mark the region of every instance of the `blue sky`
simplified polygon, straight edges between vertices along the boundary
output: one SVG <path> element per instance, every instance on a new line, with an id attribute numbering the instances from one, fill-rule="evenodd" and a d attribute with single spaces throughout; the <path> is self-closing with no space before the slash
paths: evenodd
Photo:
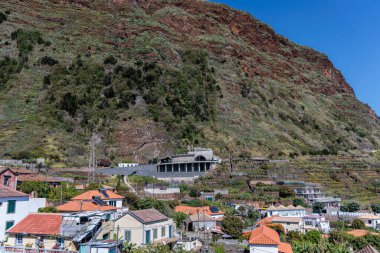
<path id="1" fill-rule="evenodd" d="M 214 2 L 223 3 L 240 10 L 244 10 L 272 27 L 278 33 L 299 44 L 309 46 L 328 55 L 336 67 L 341 70 L 347 81 L 354 89 L 357 96 L 363 102 L 369 104 L 380 116 L 380 0 L 374 0 L 214 0 Z"/>

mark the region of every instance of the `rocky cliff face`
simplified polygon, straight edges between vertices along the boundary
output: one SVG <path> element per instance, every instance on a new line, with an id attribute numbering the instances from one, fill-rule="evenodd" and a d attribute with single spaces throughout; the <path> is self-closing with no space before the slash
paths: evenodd
<path id="1" fill-rule="evenodd" d="M 80 163 L 85 159 L 87 139 L 94 132 L 101 134 L 103 140 L 99 147 L 99 156 L 115 159 L 134 159 L 148 160 L 190 145 L 198 145 L 212 147 L 221 155 L 226 153 L 283 156 L 303 153 L 334 152 L 360 148 L 375 148 L 380 144 L 379 118 L 369 107 L 357 100 L 352 89 L 326 56 L 309 48 L 300 46 L 277 34 L 269 27 L 248 14 L 218 4 L 192 0 L 138 1 L 34 0 L 25 2 L 9 1 L 0 3 L 0 12 L 5 13 L 8 19 L 1 24 L 1 67 L 4 73 L 1 79 L 0 123 L 3 130 L 0 140 L 1 153 L 8 157 L 29 158 L 46 155 L 53 163 L 62 162 L 67 164 Z"/>

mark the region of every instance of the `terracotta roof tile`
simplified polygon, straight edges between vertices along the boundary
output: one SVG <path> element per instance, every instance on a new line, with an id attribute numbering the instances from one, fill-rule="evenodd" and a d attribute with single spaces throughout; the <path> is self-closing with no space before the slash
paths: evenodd
<path id="1" fill-rule="evenodd" d="M 18 223 L 7 231 L 9 233 L 16 234 L 20 233 L 22 234 L 45 235 L 55 235 L 60 233 L 60 228 L 62 220 L 62 214 L 42 213 L 36 213 L 34 214 L 30 214 L 25 218 Z"/>
<path id="2" fill-rule="evenodd" d="M 189 215 L 195 214 L 199 212 L 200 213 L 204 213 L 210 216 L 215 215 L 221 215 L 225 213 L 226 212 L 221 211 L 220 209 L 219 212 L 215 213 L 211 212 L 210 207 L 208 206 L 200 207 L 182 206 L 180 205 L 175 207 L 175 212 L 182 212 Z"/>
<path id="3" fill-rule="evenodd" d="M 367 231 L 369 230 L 350 230 L 352 231 L 347 231 L 347 234 L 353 235 L 355 237 L 362 237 L 368 234 L 376 235 L 380 235 L 378 233 Z"/>
<path id="4" fill-rule="evenodd" d="M 166 220 L 169 218 L 155 209 L 151 208 L 153 209 L 147 209 L 134 211 L 130 211 L 129 213 L 130 215 L 138 220 L 143 223 L 157 222 L 158 221 Z"/>
<path id="5" fill-rule="evenodd" d="M 61 178 L 57 178 L 49 176 L 37 174 L 21 174 L 23 175 L 19 175 L 17 179 L 22 182 L 29 181 L 47 182 L 63 182 L 66 181 Z"/>
<path id="6" fill-rule="evenodd" d="M 303 218 L 295 217 L 275 217 L 272 219 L 272 223 L 280 223 L 284 222 L 299 223 L 302 219 Z"/>
<path id="7" fill-rule="evenodd" d="M 291 245 L 287 243 L 280 242 L 279 246 L 278 244 L 278 249 L 279 253 L 293 253 Z"/>
<path id="8" fill-rule="evenodd" d="M 96 211 L 98 210 L 103 211 L 114 210 L 118 209 L 116 207 L 107 205 L 108 206 L 101 206 L 96 204 L 91 201 L 83 201 L 81 205 L 81 201 L 70 201 L 66 203 L 58 206 L 57 205 L 57 210 L 60 212 L 71 212 L 90 211 Z"/>
<path id="9" fill-rule="evenodd" d="M 274 230 L 265 226 L 260 227 L 253 230 L 249 239 L 249 244 L 262 245 L 279 245 L 280 243 L 280 239 L 278 233 Z"/>
<path id="10" fill-rule="evenodd" d="M 0 185 L 0 197 L 28 197 L 28 195 L 19 191 L 18 191 L 6 186 Z"/>
<path id="11" fill-rule="evenodd" d="M 109 197 L 104 196 L 103 193 L 99 190 L 90 190 L 88 191 L 83 193 L 71 199 L 74 200 L 92 200 L 93 196 L 101 196 L 99 197 L 103 200 L 116 199 L 124 199 L 124 197 L 122 196 L 117 194 L 110 190 L 105 190 L 105 191 L 108 196 Z"/>
<path id="12" fill-rule="evenodd" d="M 277 217 L 279 216 L 273 216 L 269 217 L 266 217 L 255 224 L 260 225 L 261 225 L 261 226 L 266 224 L 271 223 L 273 218 Z"/>

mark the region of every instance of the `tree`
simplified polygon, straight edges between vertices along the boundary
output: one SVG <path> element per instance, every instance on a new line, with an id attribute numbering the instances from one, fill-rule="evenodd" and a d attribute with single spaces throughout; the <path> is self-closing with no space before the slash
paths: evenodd
<path id="1" fill-rule="evenodd" d="M 354 201 L 351 201 L 346 204 L 341 206 L 340 210 L 344 212 L 355 212 L 359 210 L 360 210 L 360 204 L 358 202 Z"/>
<path id="2" fill-rule="evenodd" d="M 187 215 L 185 213 L 181 212 L 176 212 L 175 214 L 174 212 L 173 218 L 177 226 L 177 227 L 181 227 L 183 223 L 183 222 L 187 217 Z"/>
<path id="3" fill-rule="evenodd" d="M 242 220 L 239 217 L 235 216 L 226 216 L 222 221 L 222 228 L 223 232 L 235 238 L 237 238 L 241 235 L 244 224 Z"/>
<path id="4" fill-rule="evenodd" d="M 48 184 L 44 182 L 32 181 L 25 181 L 20 184 L 19 189 L 21 191 L 28 194 L 34 192 L 35 196 L 36 197 L 40 197 L 44 198 L 48 197 L 48 194 L 50 190 L 50 188 Z"/>
<path id="5" fill-rule="evenodd" d="M 304 235 L 299 232 L 295 231 L 289 231 L 286 235 L 286 241 L 288 242 L 303 241 L 303 239 Z"/>
<path id="6" fill-rule="evenodd" d="M 201 194 L 198 190 L 194 190 L 194 189 L 190 191 L 189 196 L 193 198 L 198 198 L 202 195 Z"/>
<path id="7" fill-rule="evenodd" d="M 260 216 L 260 213 L 258 211 L 254 210 L 248 210 L 248 215 L 247 213 L 248 218 L 254 221 L 257 221 Z"/>
<path id="8" fill-rule="evenodd" d="M 324 207 L 322 203 L 317 202 L 315 203 L 314 203 L 312 207 L 313 209 L 313 213 L 322 213 L 322 211 Z"/>
<path id="9" fill-rule="evenodd" d="M 304 202 L 306 201 L 302 198 L 296 198 L 294 199 L 293 200 L 293 206 L 301 206 L 305 207 L 308 205 Z"/>
<path id="10" fill-rule="evenodd" d="M 308 232 L 305 235 L 305 240 L 310 241 L 310 242 L 318 244 L 321 240 L 321 233 L 317 230 L 312 230 Z"/>
<path id="11" fill-rule="evenodd" d="M 374 213 L 380 213 L 380 203 L 377 204 L 373 203 L 372 205 L 371 203 L 371 208 Z"/>
<path id="12" fill-rule="evenodd" d="M 351 227 L 355 229 L 364 229 L 366 228 L 365 224 L 362 220 L 358 219 L 354 219 L 352 222 Z"/>
<path id="13" fill-rule="evenodd" d="M 42 207 L 38 209 L 38 212 L 41 213 L 57 213 L 58 211 L 56 207 L 54 206 L 49 206 L 47 207 Z"/>
<path id="14" fill-rule="evenodd" d="M 295 193 L 293 189 L 288 186 L 285 186 L 283 185 L 279 187 L 279 196 L 282 198 L 294 197 L 295 195 Z"/>

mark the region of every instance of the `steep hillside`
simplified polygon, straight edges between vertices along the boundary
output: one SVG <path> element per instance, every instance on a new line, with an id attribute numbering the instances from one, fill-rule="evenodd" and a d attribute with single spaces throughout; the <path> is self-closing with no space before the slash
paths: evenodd
<path id="1" fill-rule="evenodd" d="M 92 134 L 98 134 L 102 140 L 98 147 L 99 157 L 107 157 L 113 160 L 128 159 L 148 160 L 193 144 L 214 148 L 221 156 L 230 153 L 280 156 L 307 153 L 334 153 L 340 150 L 376 148 L 380 145 L 380 122 L 378 116 L 366 105 L 357 100 L 351 88 L 326 56 L 309 48 L 300 46 L 275 33 L 271 28 L 247 14 L 222 5 L 193 0 L 132 1 L 86 0 L 36 0 L 22 1 L 10 0 L 0 2 L 0 126 L 0 153 L 3 157 L 26 158 L 47 157 L 51 163 L 82 165 L 88 152 L 87 143 Z"/>

